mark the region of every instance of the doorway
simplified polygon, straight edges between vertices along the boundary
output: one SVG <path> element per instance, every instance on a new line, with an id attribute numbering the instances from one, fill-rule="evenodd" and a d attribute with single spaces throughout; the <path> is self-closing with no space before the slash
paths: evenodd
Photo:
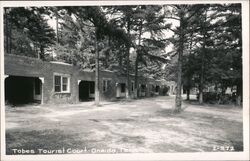
<path id="1" fill-rule="evenodd" d="M 79 84 L 79 101 L 89 101 L 93 100 L 95 96 L 94 97 L 95 93 L 95 82 L 93 81 L 81 81 Z"/>
<path id="2" fill-rule="evenodd" d="M 10 76 L 5 79 L 5 100 L 6 104 L 17 105 L 33 103 L 37 103 L 41 104 L 42 96 L 42 84 L 41 80 L 37 77 L 32 77 L 14 76 Z"/>

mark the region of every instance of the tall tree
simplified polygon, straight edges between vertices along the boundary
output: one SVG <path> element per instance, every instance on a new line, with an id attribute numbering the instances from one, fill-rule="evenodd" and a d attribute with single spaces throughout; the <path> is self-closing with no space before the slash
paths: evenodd
<path id="1" fill-rule="evenodd" d="M 43 9 L 36 7 L 15 7 L 13 8 L 5 8 L 6 20 L 5 18 L 6 24 L 12 24 L 5 27 L 6 33 L 6 46 L 7 52 L 24 55 L 29 55 L 35 57 L 36 52 L 38 48 L 38 57 L 45 60 L 45 49 L 51 47 L 55 42 L 55 33 L 53 29 L 49 26 L 46 20 L 43 16 L 45 13 Z M 13 43 L 13 41 L 21 42 L 23 43 Z M 23 37 L 22 42 L 19 38 Z"/>
<path id="2" fill-rule="evenodd" d="M 160 13 L 162 7 L 160 6 L 131 6 L 132 9 L 124 11 L 127 16 L 129 20 L 130 25 L 129 30 L 133 35 L 131 38 L 132 42 L 133 40 L 134 47 L 136 50 L 136 54 L 134 64 L 135 62 L 134 68 L 135 76 L 134 80 L 135 84 L 134 95 L 136 99 L 138 96 L 138 77 L 139 63 L 146 62 L 144 61 L 143 60 L 143 54 L 141 53 L 146 53 L 141 51 L 145 48 L 149 49 L 150 45 L 154 45 L 154 49 L 157 48 L 159 49 L 165 47 L 163 46 L 155 46 L 156 43 L 152 43 L 154 42 L 158 42 L 162 41 L 162 36 L 163 34 L 161 33 L 164 28 L 162 15 Z M 146 35 L 150 35 L 148 39 Z M 128 14 L 127 11 L 131 11 Z"/>
<path id="3" fill-rule="evenodd" d="M 187 48 L 188 41 L 188 37 L 190 32 L 193 32 L 194 28 L 190 26 L 194 25 L 195 20 L 195 15 L 199 14 L 201 6 L 197 5 L 166 5 L 165 8 L 165 18 L 167 19 L 171 19 L 175 20 L 179 22 L 179 26 L 174 29 L 169 26 L 167 28 L 175 33 L 171 41 L 174 44 L 176 52 L 174 52 L 178 54 L 177 73 L 177 87 L 175 105 L 174 112 L 178 112 L 177 113 L 181 111 L 182 101 L 182 84 L 183 82 L 182 77 L 183 73 L 182 69 L 183 59 L 183 54 L 186 53 Z"/>
<path id="4" fill-rule="evenodd" d="M 67 10 L 68 14 L 73 15 L 76 19 L 78 21 L 78 25 L 80 25 L 80 29 L 84 32 L 82 29 L 83 26 L 87 26 L 92 27 L 94 28 L 95 48 L 95 71 L 96 75 L 95 88 L 95 101 L 96 105 L 99 105 L 99 65 L 99 42 L 100 42 L 107 37 L 114 38 L 126 45 L 130 44 L 130 40 L 125 32 L 121 29 L 113 24 L 108 22 L 103 11 L 101 7 L 91 7 L 85 6 L 87 7 L 65 7 L 63 8 Z"/>
<path id="5" fill-rule="evenodd" d="M 194 73 L 199 76 L 199 103 L 202 104 L 203 102 L 203 91 L 206 86 L 210 86 L 214 85 L 222 90 L 220 98 L 222 98 L 226 90 L 227 86 L 232 86 L 233 78 L 240 78 L 241 73 L 238 77 L 231 69 L 237 70 L 237 68 L 232 68 L 232 63 L 237 61 L 233 61 L 231 51 L 240 57 L 240 50 L 236 51 L 238 45 L 238 49 L 242 48 L 240 42 L 241 38 L 241 32 L 235 32 L 238 33 L 236 37 L 232 36 L 233 35 L 232 30 L 241 31 L 240 8 L 240 4 L 229 5 L 221 4 L 223 5 L 216 4 L 214 5 L 193 5 L 199 7 L 199 14 L 195 14 L 192 28 L 193 40 L 193 50 L 190 50 L 197 56 L 196 63 L 200 68 L 192 69 Z M 241 60 L 239 58 L 237 63 L 241 64 Z M 188 66 L 191 70 L 192 65 Z M 234 21 L 234 26 L 231 22 Z M 191 59 L 195 60 L 194 58 Z"/>
<path id="6" fill-rule="evenodd" d="M 113 24 L 114 23 L 124 29 L 124 30 L 127 34 L 129 39 L 131 40 L 132 39 L 131 35 L 131 31 L 133 27 L 133 19 L 134 7 L 136 6 L 110 6 L 105 8 L 109 11 L 107 12 L 110 16 L 110 20 Z M 130 53 L 131 45 L 133 45 L 129 43 L 124 47 L 127 49 L 119 51 L 122 53 L 125 53 L 126 71 L 126 78 L 127 76 L 126 85 L 126 98 L 129 99 L 130 99 L 131 95 L 131 91 L 130 74 Z M 123 67 L 122 60 L 123 59 L 122 54 L 119 54 L 119 64 L 121 72 L 124 72 L 122 71 Z"/>
<path id="7" fill-rule="evenodd" d="M 223 103 L 223 100 L 227 87 L 230 87 L 232 90 L 236 85 L 237 104 L 240 104 L 242 96 L 242 45 L 241 12 L 241 4 L 225 4 L 221 5 L 215 5 L 210 8 L 216 13 L 216 17 L 212 25 L 216 26 L 216 29 L 213 35 L 213 51 L 219 53 L 212 58 L 214 59 L 208 58 L 208 60 L 214 60 L 209 62 L 209 64 L 214 66 L 213 71 L 209 67 L 208 74 L 210 81 L 211 78 L 219 84 L 221 88 L 221 94 L 220 99 Z"/>

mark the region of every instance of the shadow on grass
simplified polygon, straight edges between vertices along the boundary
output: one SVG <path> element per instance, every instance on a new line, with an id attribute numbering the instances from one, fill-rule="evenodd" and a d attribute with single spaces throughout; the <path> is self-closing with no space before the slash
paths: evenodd
<path id="1" fill-rule="evenodd" d="M 156 116 L 167 117 L 177 117 L 181 114 L 182 110 L 180 113 L 175 113 L 173 109 L 162 109 L 164 110 L 160 110 L 156 111 Z"/>
<path id="2" fill-rule="evenodd" d="M 243 126 L 242 122 L 237 122 L 239 121 L 227 119 L 218 115 L 206 113 L 200 113 L 187 111 L 183 111 L 180 113 L 174 114 L 171 109 L 165 109 L 156 112 L 156 115 L 161 117 L 168 118 L 173 118 L 180 123 L 183 122 L 188 123 L 195 129 L 200 130 L 204 133 L 206 133 L 212 135 L 218 136 L 218 138 L 212 138 L 205 135 L 201 137 L 203 138 L 209 140 L 223 146 L 223 145 L 230 144 L 230 146 L 233 146 L 235 151 L 243 151 Z M 182 128 L 177 128 L 173 126 L 172 130 L 177 131 L 179 131 L 177 132 L 187 134 L 189 130 L 184 127 Z M 212 130 L 211 129 L 218 131 L 218 130 L 222 132 L 217 134 Z M 196 137 L 200 137 L 198 134 L 193 134 L 195 138 Z"/>
<path id="3" fill-rule="evenodd" d="M 143 136 L 132 136 L 121 134 L 116 134 L 120 137 L 122 138 L 116 142 L 120 144 L 122 143 L 123 144 L 129 143 L 130 144 L 134 144 L 138 146 L 138 145 L 142 145 L 145 144 L 145 137 Z"/>
<path id="4" fill-rule="evenodd" d="M 237 108 L 241 109 L 243 107 L 239 105 L 234 104 L 236 103 L 223 104 L 219 104 L 216 102 L 217 103 L 205 102 L 202 104 L 200 104 L 198 100 L 183 100 L 184 103 L 198 107 L 203 107 L 215 109 L 232 109 Z"/>

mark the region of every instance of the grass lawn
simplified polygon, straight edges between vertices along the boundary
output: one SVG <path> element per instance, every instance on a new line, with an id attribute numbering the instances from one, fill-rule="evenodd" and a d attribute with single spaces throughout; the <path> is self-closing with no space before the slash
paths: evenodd
<path id="1" fill-rule="evenodd" d="M 102 102 L 102 107 L 95 107 L 93 102 L 88 102 L 71 105 L 53 105 L 14 107 L 6 107 L 6 150 L 7 154 L 29 154 L 34 153 L 38 154 L 79 153 L 149 153 L 182 152 L 206 152 L 230 150 L 235 151 L 243 151 L 243 135 L 242 108 L 233 106 L 215 105 L 205 105 L 201 106 L 194 102 L 183 102 L 184 111 L 179 114 L 173 114 L 172 109 L 174 105 L 174 96 L 159 96 L 161 97 L 148 98 L 129 101 L 107 102 Z"/>

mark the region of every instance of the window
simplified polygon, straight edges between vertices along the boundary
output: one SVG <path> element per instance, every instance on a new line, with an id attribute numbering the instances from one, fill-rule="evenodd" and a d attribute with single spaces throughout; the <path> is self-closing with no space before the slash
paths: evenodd
<path id="1" fill-rule="evenodd" d="M 155 91 L 156 92 L 158 93 L 160 89 L 160 86 L 156 86 Z"/>
<path id="2" fill-rule="evenodd" d="M 103 79 L 103 92 L 106 92 L 110 86 L 111 82 L 111 80 L 105 79 Z"/>
<path id="3" fill-rule="evenodd" d="M 69 76 L 59 75 L 55 75 L 54 78 L 54 90 L 55 92 L 59 92 L 63 93 L 65 92 L 69 92 Z"/>
<path id="4" fill-rule="evenodd" d="M 125 89 L 126 85 L 125 83 L 121 83 L 121 93 L 125 93 Z"/>
<path id="5" fill-rule="evenodd" d="M 55 76 L 55 92 L 61 92 L 61 76 Z"/>
<path id="6" fill-rule="evenodd" d="M 62 88 L 63 86 L 63 91 L 67 91 L 68 83 L 68 78 L 66 77 L 62 77 L 63 81 L 63 85 Z"/>
<path id="7" fill-rule="evenodd" d="M 107 89 L 107 84 L 106 80 L 103 80 L 103 91 L 104 93 Z"/>
<path id="8" fill-rule="evenodd" d="M 143 85 L 142 83 L 141 88 L 141 92 L 146 92 L 146 85 Z"/>
<path id="9" fill-rule="evenodd" d="M 134 82 L 132 80 L 131 85 L 131 90 L 133 93 L 134 89 Z"/>
<path id="10" fill-rule="evenodd" d="M 154 85 L 151 85 L 151 91 L 154 91 L 155 89 Z"/>

